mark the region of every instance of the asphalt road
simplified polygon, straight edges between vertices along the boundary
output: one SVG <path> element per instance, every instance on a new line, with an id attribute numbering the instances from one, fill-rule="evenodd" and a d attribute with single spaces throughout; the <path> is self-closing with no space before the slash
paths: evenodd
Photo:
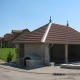
<path id="1" fill-rule="evenodd" d="M 0 80 L 80 80 L 80 75 L 59 75 L 45 74 L 41 74 L 27 73 L 21 72 L 9 70 L 1 68 L 0 69 Z"/>

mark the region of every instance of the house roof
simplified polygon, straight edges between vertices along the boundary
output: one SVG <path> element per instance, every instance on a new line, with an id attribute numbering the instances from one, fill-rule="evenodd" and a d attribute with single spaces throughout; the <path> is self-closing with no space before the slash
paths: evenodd
<path id="1" fill-rule="evenodd" d="M 21 30 L 12 30 L 12 33 L 21 33 L 23 31 Z"/>
<path id="2" fill-rule="evenodd" d="M 21 33 L 25 30 L 30 31 L 28 29 L 24 29 L 22 30 L 12 30 L 12 33 Z"/>
<path id="3" fill-rule="evenodd" d="M 17 35 L 13 37 L 11 41 L 13 41 L 17 38 L 24 32 L 26 31 L 25 35 L 26 33 L 27 35 L 30 31 L 28 29 L 25 29 L 21 30 L 21 32 L 17 34 Z M 18 31 L 17 29 L 16 31 Z M 15 32 L 14 30 L 13 32 Z"/>
<path id="4" fill-rule="evenodd" d="M 46 42 L 50 43 L 54 43 L 67 44 L 80 44 L 80 33 L 74 29 L 70 27 L 62 25 L 56 24 L 52 24 L 46 39 Z"/>
<path id="5" fill-rule="evenodd" d="M 46 29 L 48 25 L 48 24 L 45 25 L 33 31 L 28 34 L 24 35 L 23 37 L 19 38 L 12 42 L 40 42 L 42 38 L 42 36 L 43 36 Z"/>
<path id="6" fill-rule="evenodd" d="M 10 41 L 12 39 L 13 35 L 9 33 L 8 33 L 4 35 L 4 40 L 6 41 Z"/>
<path id="7" fill-rule="evenodd" d="M 22 32 L 25 31 L 25 30 L 30 32 L 29 29 L 23 29 Z"/>
<path id="8" fill-rule="evenodd" d="M 58 24 L 52 23 L 48 23 L 50 24 L 47 24 L 37 29 L 22 37 L 17 39 L 14 41 L 12 41 L 16 43 L 23 42 L 21 43 L 28 42 L 39 42 L 48 43 L 63 44 L 80 44 L 80 33 L 72 28 L 68 26 Z"/>

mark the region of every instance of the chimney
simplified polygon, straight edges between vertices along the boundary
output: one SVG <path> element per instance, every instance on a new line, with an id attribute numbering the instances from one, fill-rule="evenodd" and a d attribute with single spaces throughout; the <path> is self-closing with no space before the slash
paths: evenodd
<path id="1" fill-rule="evenodd" d="M 51 17 L 50 15 L 50 18 L 49 23 L 51 23 L 52 22 Z"/>
<path id="2" fill-rule="evenodd" d="M 67 26 L 69 26 L 68 21 L 67 22 Z"/>

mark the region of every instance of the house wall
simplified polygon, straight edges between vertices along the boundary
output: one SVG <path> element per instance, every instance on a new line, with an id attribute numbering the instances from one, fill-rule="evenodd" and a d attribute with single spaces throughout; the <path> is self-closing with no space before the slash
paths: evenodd
<path id="1" fill-rule="evenodd" d="M 36 65 L 40 65 L 43 64 L 43 57 L 44 55 L 43 54 L 44 53 L 44 50 L 43 49 L 45 47 L 41 48 L 42 46 L 45 46 L 43 44 L 25 44 L 25 52 L 24 52 L 24 57 L 28 56 L 31 57 L 30 55 L 33 55 L 33 57 L 32 58 L 34 58 L 36 56 L 36 57 L 39 56 L 41 59 L 39 59 L 37 58 L 37 60 L 35 60 L 35 63 Z M 36 56 L 36 55 L 38 55 Z M 35 55 L 35 56 L 34 55 Z"/>
<path id="2" fill-rule="evenodd" d="M 16 61 L 18 65 L 23 65 L 24 64 L 24 61 L 23 60 L 24 60 L 25 57 L 31 54 L 34 54 L 35 55 L 35 54 L 41 57 L 40 58 L 41 58 L 41 62 L 42 64 L 49 63 L 49 47 L 48 47 L 48 44 L 41 44 L 39 43 L 39 44 L 37 43 L 36 44 L 29 44 L 29 43 L 28 44 L 26 43 L 26 44 L 24 44 L 24 57 L 23 58 L 19 58 L 19 53 L 17 52 L 18 53 L 16 57 Z M 16 48 L 19 49 L 19 44 L 16 44 Z M 22 62 L 23 61 L 23 62 Z"/>
<path id="3" fill-rule="evenodd" d="M 45 45 L 39 44 L 25 44 L 25 50 L 24 54 L 25 56 L 31 54 L 35 54 L 41 56 L 39 57 L 43 57 L 43 53 L 44 51 L 41 47 L 45 48 L 43 46 Z"/>
<path id="4" fill-rule="evenodd" d="M 49 44 L 45 44 L 44 47 L 44 64 L 48 64 L 50 62 L 50 58 L 49 49 Z"/>
<path id="5" fill-rule="evenodd" d="M 16 44 L 16 64 L 19 66 L 23 66 L 23 58 L 19 58 L 19 44 Z"/>

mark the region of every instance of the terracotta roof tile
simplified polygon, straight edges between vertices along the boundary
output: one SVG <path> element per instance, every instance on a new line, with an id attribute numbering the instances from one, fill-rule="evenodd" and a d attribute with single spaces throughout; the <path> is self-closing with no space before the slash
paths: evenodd
<path id="1" fill-rule="evenodd" d="M 21 30 L 12 30 L 12 33 L 21 33 L 23 31 Z"/>
<path id="2" fill-rule="evenodd" d="M 43 36 L 46 29 L 48 25 L 48 24 L 45 25 L 31 32 L 23 37 L 20 38 L 14 41 L 15 42 L 40 42 L 42 38 L 42 36 Z"/>
<path id="3" fill-rule="evenodd" d="M 80 33 L 77 31 L 70 27 L 58 24 L 56 24 L 52 23 L 52 24 L 49 31 L 45 41 L 47 43 L 63 44 L 80 44 Z M 31 32 L 23 37 L 17 39 L 13 42 L 41 42 L 41 40 L 48 26 L 48 24 L 45 25 L 40 28 L 36 30 Z"/>
<path id="4" fill-rule="evenodd" d="M 53 43 L 62 43 L 60 44 L 64 43 L 73 44 L 75 43 L 76 44 L 80 44 L 80 33 L 72 28 L 70 27 L 57 24 L 52 24 L 52 25 L 47 36 L 46 41 L 46 42 Z"/>
<path id="5" fill-rule="evenodd" d="M 4 37 L 5 42 L 6 41 L 10 41 L 13 37 L 13 35 L 11 34 L 5 34 Z"/>
<path id="6" fill-rule="evenodd" d="M 26 33 L 24 35 L 28 34 L 30 31 L 27 29 L 23 29 L 21 33 L 18 33 L 13 37 L 11 41 L 13 41 L 17 38 L 24 32 L 26 31 Z M 14 34 L 13 33 L 13 35 L 14 35 Z"/>

